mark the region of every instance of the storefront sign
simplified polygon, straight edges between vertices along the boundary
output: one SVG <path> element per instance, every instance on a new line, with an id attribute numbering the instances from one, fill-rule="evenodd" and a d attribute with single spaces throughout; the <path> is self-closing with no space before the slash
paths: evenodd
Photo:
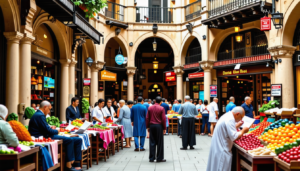
<path id="1" fill-rule="evenodd" d="M 282 96 L 282 84 L 272 84 L 271 87 L 271 96 Z"/>
<path id="2" fill-rule="evenodd" d="M 84 78 L 83 81 L 83 85 L 86 86 L 90 86 L 91 82 L 91 79 L 89 78 Z"/>
<path id="3" fill-rule="evenodd" d="M 169 72 L 166 72 L 165 75 L 166 77 L 171 76 L 176 76 L 175 72 L 171 72 L 173 71 Z"/>
<path id="4" fill-rule="evenodd" d="M 217 97 L 217 85 L 210 85 L 210 97 Z"/>
<path id="5" fill-rule="evenodd" d="M 171 82 L 176 81 L 176 76 L 169 76 L 165 78 L 166 83 L 167 82 Z"/>
<path id="6" fill-rule="evenodd" d="M 272 30 L 271 29 L 271 18 L 270 17 L 266 17 L 266 16 L 260 19 L 261 23 L 260 21 L 261 25 L 261 29 L 259 30 L 264 31 Z"/>
<path id="7" fill-rule="evenodd" d="M 106 70 L 102 70 L 100 76 L 101 74 L 101 80 L 106 81 L 116 81 L 117 75 L 116 73 L 113 73 Z"/>
<path id="8" fill-rule="evenodd" d="M 243 63 L 252 62 L 266 60 L 271 60 L 271 55 L 269 54 L 265 55 L 263 55 L 248 57 L 241 58 L 237 59 L 233 59 L 222 61 L 216 62 L 214 63 L 214 67 L 222 66 L 227 65 L 239 64 Z"/>
<path id="9" fill-rule="evenodd" d="M 199 63 L 191 63 L 193 64 L 188 64 L 184 65 L 184 69 L 193 68 L 199 67 Z"/>
<path id="10" fill-rule="evenodd" d="M 204 72 L 196 72 L 198 73 L 194 73 L 188 74 L 188 78 L 191 79 L 196 78 L 200 78 L 204 77 Z"/>
<path id="11" fill-rule="evenodd" d="M 218 77 L 227 76 L 241 75 L 250 74 L 268 73 L 269 73 L 273 72 L 271 67 L 266 67 L 263 65 L 258 65 L 256 66 L 244 67 L 240 67 L 242 68 L 237 70 L 231 69 L 219 70 L 217 71 L 217 75 Z"/>
<path id="12" fill-rule="evenodd" d="M 124 62 L 124 56 L 120 54 L 118 54 L 117 56 L 116 54 L 115 60 L 118 65 L 122 65 Z"/>

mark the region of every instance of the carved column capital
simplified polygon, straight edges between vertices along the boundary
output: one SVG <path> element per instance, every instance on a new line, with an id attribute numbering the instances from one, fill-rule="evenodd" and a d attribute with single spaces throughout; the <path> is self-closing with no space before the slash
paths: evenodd
<path id="1" fill-rule="evenodd" d="M 76 58 L 71 58 L 70 63 L 70 67 L 74 67 L 77 63 L 78 62 L 74 59 Z"/>
<path id="2" fill-rule="evenodd" d="M 176 75 L 181 76 L 184 74 L 183 68 L 185 67 L 178 65 L 180 66 L 174 66 L 173 68 Z"/>
<path id="3" fill-rule="evenodd" d="M 60 59 L 59 62 L 61 63 L 62 67 L 68 67 L 71 62 L 71 60 L 69 59 Z"/>
<path id="4" fill-rule="evenodd" d="M 30 46 L 32 42 L 36 40 L 36 37 L 35 37 L 30 34 L 24 34 L 24 36 L 21 40 L 21 42 L 20 40 L 21 44 L 30 44 Z"/>
<path id="5" fill-rule="evenodd" d="M 25 35 L 19 32 L 5 32 L 3 33 L 6 38 L 9 44 L 9 42 L 12 42 L 19 43 L 19 42 L 24 36 Z"/>
<path id="6" fill-rule="evenodd" d="M 91 68 L 93 73 L 94 72 L 97 72 L 102 69 L 105 63 L 106 62 L 100 61 L 96 61 L 92 64 Z"/>
<path id="7" fill-rule="evenodd" d="M 272 57 L 276 58 L 280 57 L 281 58 L 292 58 L 294 53 L 296 49 L 296 47 L 292 46 L 283 45 L 279 45 L 277 46 L 269 47 L 268 49 Z"/>
<path id="8" fill-rule="evenodd" d="M 127 71 L 127 75 L 130 76 L 130 75 L 134 75 L 136 71 L 136 67 L 126 67 Z"/>
<path id="9" fill-rule="evenodd" d="M 215 61 L 199 61 L 199 64 L 204 71 L 210 71 L 213 67 Z"/>

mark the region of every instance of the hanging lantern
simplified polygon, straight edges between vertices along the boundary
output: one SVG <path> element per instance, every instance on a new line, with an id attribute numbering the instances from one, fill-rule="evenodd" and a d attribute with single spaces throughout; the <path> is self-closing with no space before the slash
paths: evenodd
<path id="1" fill-rule="evenodd" d="M 271 20 L 273 21 L 273 25 L 274 25 L 276 29 L 278 29 L 282 28 L 283 24 L 283 13 L 279 13 L 277 10 L 277 13 L 273 13 L 271 14 L 272 16 Z"/>
<path id="2" fill-rule="evenodd" d="M 152 43 L 153 45 L 153 51 L 156 51 L 157 49 L 157 43 L 155 38 L 154 37 L 154 42 Z"/>
<path id="3" fill-rule="evenodd" d="M 157 70 L 154 70 L 154 74 L 158 73 L 157 72 Z"/>
<path id="4" fill-rule="evenodd" d="M 158 85 L 156 84 L 152 87 L 154 88 L 158 88 Z"/>
<path id="5" fill-rule="evenodd" d="M 235 26 L 235 32 L 239 32 L 240 29 L 238 25 L 236 28 Z"/>
<path id="6" fill-rule="evenodd" d="M 153 69 L 158 69 L 158 61 L 153 61 Z"/>
<path id="7" fill-rule="evenodd" d="M 237 34 L 235 37 L 237 42 L 239 43 L 242 42 L 243 38 L 244 37 L 240 34 Z"/>

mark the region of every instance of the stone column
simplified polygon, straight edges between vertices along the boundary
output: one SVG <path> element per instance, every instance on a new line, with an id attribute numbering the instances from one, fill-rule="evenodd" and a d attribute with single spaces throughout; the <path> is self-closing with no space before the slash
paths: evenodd
<path id="1" fill-rule="evenodd" d="M 99 75 L 99 70 L 103 68 L 103 66 L 105 63 L 106 62 L 98 61 L 92 65 L 91 70 L 91 85 L 90 89 L 91 87 L 90 100 L 90 105 L 94 105 L 98 100 L 98 84 L 99 78 L 98 73 Z"/>
<path id="2" fill-rule="evenodd" d="M 8 113 L 18 113 L 19 95 L 19 88 L 20 84 L 19 75 L 20 70 L 19 43 L 22 38 L 23 38 L 23 34 L 19 32 L 5 32 L 4 35 L 6 37 L 7 41 L 7 45 L 6 72 L 6 104 L 5 104 L 8 109 Z M 29 75 L 30 77 L 30 72 Z"/>
<path id="3" fill-rule="evenodd" d="M 293 65 L 293 55 L 296 49 L 296 47 L 283 45 L 281 45 L 277 46 L 269 47 L 268 49 L 271 55 L 276 61 L 277 58 L 277 60 L 281 59 L 282 61 L 281 63 L 275 64 L 273 65 L 277 65 L 275 68 L 275 73 L 276 78 L 275 79 L 275 83 L 280 84 L 282 84 L 282 107 L 285 108 L 290 108 L 295 107 L 294 100 L 295 89 L 294 88 Z"/>
<path id="4" fill-rule="evenodd" d="M 127 69 L 128 80 L 127 95 L 127 100 L 131 100 L 134 101 L 134 79 L 133 77 L 135 73 L 136 69 L 136 67 L 126 67 Z"/>
<path id="5" fill-rule="evenodd" d="M 20 73 L 19 71 L 20 75 L 19 82 L 20 80 L 19 95 L 19 103 L 25 103 L 25 107 L 30 107 L 31 105 L 31 44 L 35 39 L 36 38 L 30 35 L 25 35 L 25 36 L 20 42 Z M 21 121 L 24 125 L 28 125 L 29 120 L 23 120 L 23 117 L 19 117 L 20 123 Z"/>
<path id="6" fill-rule="evenodd" d="M 69 92 L 69 65 L 71 61 L 70 59 L 62 59 L 58 61 L 61 63 L 61 72 L 60 70 L 61 76 L 61 83 L 60 102 L 60 121 L 66 121 L 66 109 L 69 105 L 69 100 L 68 96 Z"/>
<path id="7" fill-rule="evenodd" d="M 176 75 L 177 84 L 176 87 L 176 99 L 179 99 L 183 101 L 181 102 L 184 102 L 183 95 L 183 78 L 182 78 L 184 73 L 183 68 L 185 67 L 181 66 L 174 66 L 173 68 Z"/>
<path id="8" fill-rule="evenodd" d="M 69 95 L 70 97 L 74 97 L 75 95 L 75 66 L 77 62 L 74 58 L 72 58 L 70 63 L 69 66 Z"/>
<path id="9" fill-rule="evenodd" d="M 210 101 L 210 86 L 212 83 L 212 75 L 211 70 L 213 67 L 213 65 L 214 61 L 200 61 L 199 63 L 201 67 L 204 71 L 204 99 Z"/>

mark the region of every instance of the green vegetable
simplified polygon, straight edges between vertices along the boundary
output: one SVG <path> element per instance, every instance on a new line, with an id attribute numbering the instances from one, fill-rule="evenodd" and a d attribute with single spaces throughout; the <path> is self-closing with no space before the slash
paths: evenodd
<path id="1" fill-rule="evenodd" d="M 15 120 L 18 121 L 18 115 L 14 113 L 10 113 L 12 114 L 8 115 L 7 121 Z"/>
<path id="2" fill-rule="evenodd" d="M 26 119 L 29 118 L 27 119 L 32 119 L 30 118 L 34 115 L 35 111 L 34 108 L 30 107 L 27 107 L 25 110 L 25 115 Z"/>
<path id="3" fill-rule="evenodd" d="M 60 122 L 58 118 L 54 116 L 52 116 L 47 118 L 46 119 L 46 120 L 49 125 L 59 127 L 60 126 Z"/>
<path id="4" fill-rule="evenodd" d="M 83 114 L 88 113 L 89 107 L 89 103 L 87 99 L 83 98 L 82 101 L 82 113 L 85 113 Z"/>
<path id="5" fill-rule="evenodd" d="M 268 101 L 270 102 L 267 104 L 261 105 L 263 106 L 259 109 L 260 110 L 258 111 L 263 113 L 268 110 L 277 107 L 275 106 L 279 106 L 279 102 L 276 100 L 272 101 Z"/>

